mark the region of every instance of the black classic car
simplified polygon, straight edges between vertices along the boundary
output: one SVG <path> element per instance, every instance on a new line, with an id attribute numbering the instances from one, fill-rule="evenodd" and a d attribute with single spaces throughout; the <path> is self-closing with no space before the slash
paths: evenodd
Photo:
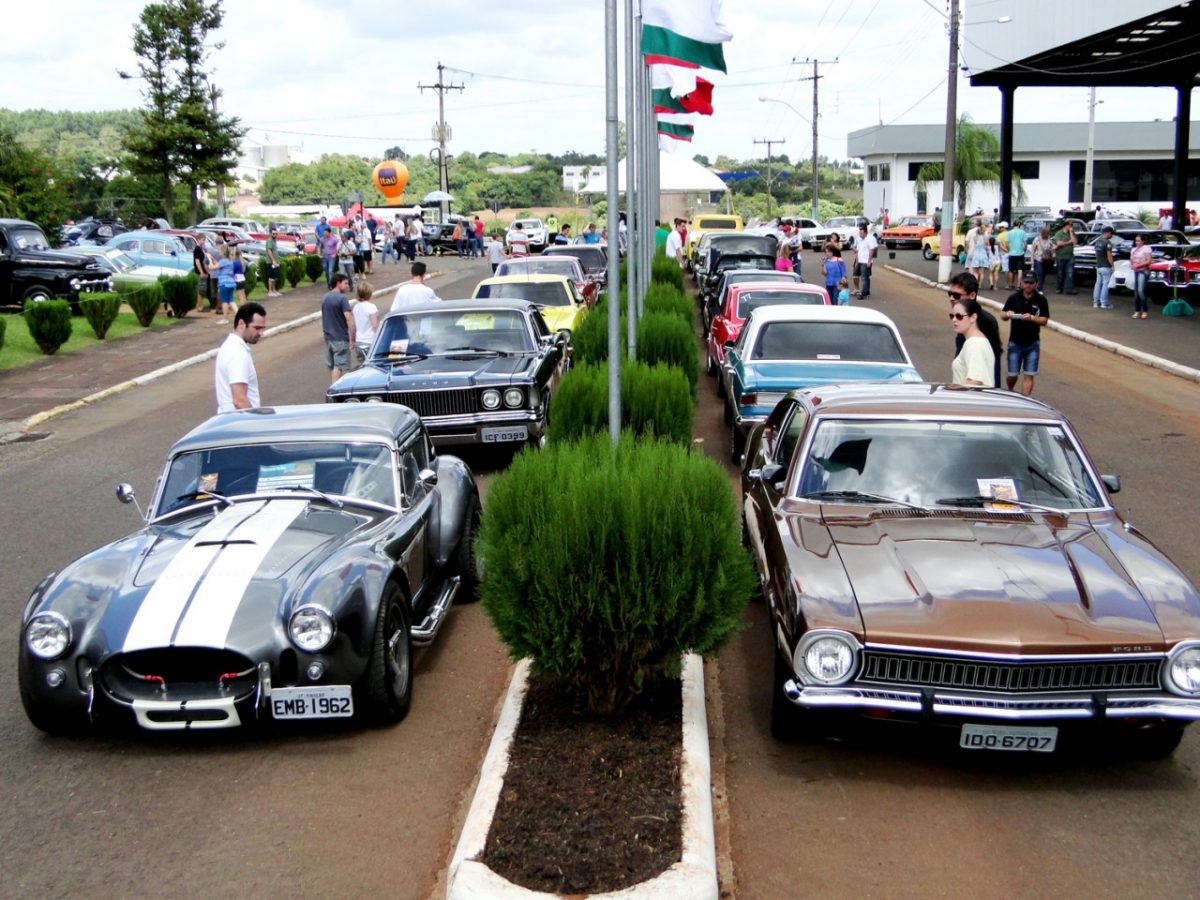
<path id="1" fill-rule="evenodd" d="M 739 254 L 766 255 L 772 257 L 772 264 L 778 248 L 779 241 L 773 234 L 752 234 L 744 232 L 704 235 L 697 247 L 697 255 L 703 249 L 703 257 L 698 256 L 694 263 L 697 284 L 702 294 L 711 293 L 718 273 L 718 261 L 726 256 Z"/>
<path id="2" fill-rule="evenodd" d="M 776 258 L 774 252 L 746 251 L 744 252 L 722 252 L 714 258 L 710 258 L 708 268 L 702 280 L 698 282 L 698 291 L 701 301 L 705 302 L 715 294 L 723 274 L 727 271 L 735 269 L 754 269 L 773 272 Z"/>
<path id="3" fill-rule="evenodd" d="M 309 406 L 258 409 L 217 415 L 172 446 L 143 528 L 80 559 L 38 584 L 21 615 L 19 691 L 32 724 L 51 734 L 78 732 L 100 724 L 135 724 L 147 730 L 222 729 L 260 721 L 344 718 L 390 723 L 405 717 L 412 693 L 412 645 L 433 641 L 456 595 L 473 595 L 476 574 L 471 541 L 479 518 L 478 492 L 470 469 L 455 457 L 436 455 L 418 416 L 400 406 Z M 121 484 L 117 497 L 133 503 L 132 488 Z"/>
<path id="4" fill-rule="evenodd" d="M 67 252 L 52 250 L 45 235 L 36 224 L 24 220 L 0 219 L 0 308 L 21 309 L 27 300 L 39 301 L 59 298 L 66 299 L 77 313 L 80 293 L 112 290 L 112 280 L 109 272 L 95 261 Z"/>
<path id="5" fill-rule="evenodd" d="M 434 302 L 406 307 L 388 314 L 380 324 L 378 335 L 365 365 L 341 377 L 326 392 L 329 403 L 397 403 L 411 408 L 421 416 L 436 445 L 544 443 L 550 400 L 567 360 L 567 337 L 550 329 L 534 304 L 519 300 L 479 299 Z"/>

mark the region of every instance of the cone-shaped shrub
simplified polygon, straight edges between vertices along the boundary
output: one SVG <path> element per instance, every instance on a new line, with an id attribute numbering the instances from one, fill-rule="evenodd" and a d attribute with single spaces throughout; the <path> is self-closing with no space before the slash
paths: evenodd
<path id="1" fill-rule="evenodd" d="M 32 300 L 26 301 L 23 310 L 24 317 L 29 333 L 43 354 L 52 355 L 69 339 L 72 333 L 71 311 L 69 303 L 64 300 L 54 299 L 39 302 Z"/>
<path id="2" fill-rule="evenodd" d="M 292 288 L 296 288 L 305 275 L 305 262 L 303 257 L 299 256 L 292 256 L 280 260 L 284 276 Z"/>
<path id="3" fill-rule="evenodd" d="M 259 258 L 255 267 L 256 269 L 258 280 L 264 284 L 268 284 L 269 266 L 266 255 Z M 277 288 L 282 286 L 277 284 Z"/>
<path id="4" fill-rule="evenodd" d="M 540 453 L 523 453 L 491 483 L 477 549 L 484 574 L 479 590 L 486 611 L 513 658 L 531 657 L 533 668 L 583 700 L 594 714 L 617 714 L 656 677 L 678 674 L 683 652 L 713 653 L 738 627 L 743 607 L 757 584 L 747 551 L 741 546 L 738 514 L 725 474 L 712 459 L 665 442 L 623 438 L 616 447 L 605 434 L 582 442 L 547 447 Z"/>
<path id="5" fill-rule="evenodd" d="M 198 289 L 198 276 L 194 271 L 184 276 L 159 278 L 162 286 L 164 301 L 175 318 L 183 318 L 196 306 Z"/>
<path id="6" fill-rule="evenodd" d="M 7 325 L 7 321 L 4 317 L 0 317 L 0 349 L 4 348 L 3 347 L 4 341 Z"/>
<path id="7" fill-rule="evenodd" d="M 311 282 L 315 283 L 324 276 L 324 269 L 323 262 L 320 256 L 315 254 L 308 254 L 304 256 L 306 273 Z"/>
<path id="8" fill-rule="evenodd" d="M 699 379 L 699 363 L 694 330 L 687 321 L 672 313 L 647 311 L 637 326 L 637 359 L 652 365 L 659 362 L 679 368 L 685 375 L 694 393 Z"/>
<path id="9" fill-rule="evenodd" d="M 693 392 L 682 372 L 664 365 L 650 366 L 643 363 L 624 360 L 621 372 L 621 396 L 622 428 L 638 436 L 661 437 L 686 447 L 690 445 L 694 411 Z M 554 444 L 608 431 L 608 365 L 575 365 L 563 378 L 552 400 L 549 439 Z"/>
<path id="10" fill-rule="evenodd" d="M 683 271 L 675 260 L 662 256 L 656 255 L 653 259 L 651 265 L 651 281 L 673 285 L 682 293 L 684 286 Z"/>
<path id="11" fill-rule="evenodd" d="M 79 304 L 83 315 L 91 327 L 97 339 L 104 340 L 108 331 L 118 316 L 123 297 L 116 293 L 81 294 Z M 193 292 L 193 301 L 195 296 Z"/>
<path id="12" fill-rule="evenodd" d="M 146 285 L 136 290 L 124 295 L 124 302 L 128 304 L 142 327 L 149 327 L 163 302 L 164 293 L 160 283 L 155 282 Z"/>
<path id="13" fill-rule="evenodd" d="M 647 290 L 644 302 L 644 309 L 645 313 L 656 312 L 665 312 L 679 316 L 687 322 L 690 328 L 695 329 L 696 313 L 695 303 L 682 292 L 671 286 L 661 282 L 652 282 Z"/>
<path id="14" fill-rule="evenodd" d="M 608 315 L 607 300 L 597 304 L 572 333 L 571 340 L 573 351 L 573 360 L 576 365 L 585 364 L 597 365 L 607 363 L 609 357 L 608 334 Z M 625 318 L 622 313 L 620 327 L 621 338 L 620 343 L 622 357 L 625 353 L 627 326 Z"/>

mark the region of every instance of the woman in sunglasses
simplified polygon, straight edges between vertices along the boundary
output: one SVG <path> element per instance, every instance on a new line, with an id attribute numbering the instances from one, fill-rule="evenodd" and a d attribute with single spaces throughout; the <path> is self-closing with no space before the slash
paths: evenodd
<path id="1" fill-rule="evenodd" d="M 949 315 L 953 330 L 965 338 L 962 347 L 952 363 L 952 380 L 954 384 L 996 387 L 994 373 L 996 356 L 991 344 L 978 325 L 981 308 L 977 300 L 965 298 L 954 302 Z"/>

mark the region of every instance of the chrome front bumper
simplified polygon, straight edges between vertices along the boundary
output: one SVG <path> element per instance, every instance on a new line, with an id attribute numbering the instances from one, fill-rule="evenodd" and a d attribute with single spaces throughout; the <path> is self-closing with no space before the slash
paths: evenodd
<path id="1" fill-rule="evenodd" d="M 1087 694 L 1053 694 L 1005 695 L 959 692 L 931 689 L 925 692 L 904 688 L 857 685 L 834 687 L 803 686 L 790 679 L 783 686 L 784 693 L 791 702 L 806 709 L 841 710 L 885 710 L 916 716 L 952 716 L 1017 721 L 1076 719 L 1163 718 L 1189 721 L 1200 720 L 1200 700 L 1161 694 L 1132 693 L 1115 695 Z"/>

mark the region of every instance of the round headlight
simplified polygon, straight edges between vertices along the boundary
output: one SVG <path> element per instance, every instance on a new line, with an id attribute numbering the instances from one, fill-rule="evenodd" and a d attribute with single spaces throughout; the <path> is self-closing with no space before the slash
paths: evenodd
<path id="1" fill-rule="evenodd" d="M 489 410 L 494 410 L 499 408 L 501 403 L 501 396 L 498 390 L 488 389 L 483 392 L 481 399 L 484 409 Z"/>
<path id="2" fill-rule="evenodd" d="M 49 612 L 36 614 L 26 627 L 25 638 L 27 647 L 32 654 L 40 659 L 51 660 L 61 657 L 71 644 L 71 631 L 68 622 L 60 614 Z"/>
<path id="3" fill-rule="evenodd" d="M 377 395 L 370 395 L 365 400 L 366 403 L 380 403 L 384 402 L 384 397 Z"/>
<path id="4" fill-rule="evenodd" d="M 69 282 L 70 288 L 75 291 L 78 291 L 82 285 L 82 281 L 78 278 L 72 278 Z"/>
<path id="5" fill-rule="evenodd" d="M 504 393 L 504 404 L 510 408 L 516 408 L 522 406 L 524 402 L 524 391 L 519 388 L 509 388 Z"/>
<path id="6" fill-rule="evenodd" d="M 289 623 L 289 633 L 292 641 L 299 648 L 307 652 L 317 652 L 325 648 L 331 641 L 335 631 L 333 622 L 328 612 L 317 606 L 305 606 L 294 612 Z"/>
<path id="7" fill-rule="evenodd" d="M 1169 659 L 1167 665 L 1167 674 L 1172 688 L 1180 692 L 1188 694 L 1200 694 L 1200 646 L 1193 645 L 1173 654 Z"/>
<path id="8" fill-rule="evenodd" d="M 810 636 L 801 646 L 799 654 L 801 666 L 800 671 L 805 672 L 812 683 L 823 685 L 834 685 L 842 683 L 849 679 L 854 671 L 856 659 L 856 647 L 849 636 L 835 633 L 823 633 Z"/>
<path id="9" fill-rule="evenodd" d="M 362 398 L 355 396 L 349 396 L 344 399 L 344 402 L 349 403 L 362 403 Z"/>

